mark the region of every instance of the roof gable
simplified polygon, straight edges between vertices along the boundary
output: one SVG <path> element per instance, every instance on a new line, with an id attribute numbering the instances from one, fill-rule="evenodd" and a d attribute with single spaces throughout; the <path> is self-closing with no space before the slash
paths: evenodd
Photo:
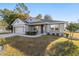
<path id="1" fill-rule="evenodd" d="M 21 19 L 17 18 L 11 25 L 24 25 L 25 24 Z"/>

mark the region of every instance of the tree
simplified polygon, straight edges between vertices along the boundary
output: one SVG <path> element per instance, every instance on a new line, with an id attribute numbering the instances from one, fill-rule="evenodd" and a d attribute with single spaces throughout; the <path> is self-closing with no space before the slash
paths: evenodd
<path id="1" fill-rule="evenodd" d="M 13 21 L 17 18 L 24 20 L 28 18 L 29 17 L 29 13 L 28 8 L 24 3 L 19 3 L 15 6 L 17 7 L 13 10 L 5 9 L 0 9 L 0 15 L 3 19 L 3 20 L 7 22 L 9 26 L 7 27 L 10 28 L 11 28 L 11 25 Z"/>
<path id="2" fill-rule="evenodd" d="M 23 3 L 19 3 L 15 6 L 17 7 L 13 10 L 5 9 L 0 9 L 0 15 L 3 19 L 4 20 L 10 25 L 16 18 L 19 18 L 23 20 L 27 19 L 29 16 L 29 14 L 25 12 L 28 11 L 28 7 Z"/>
<path id="3" fill-rule="evenodd" d="M 9 24 L 11 21 L 12 20 L 16 18 L 16 16 L 12 10 L 7 9 L 4 9 L 0 10 L 0 15 L 3 19 L 5 21 Z"/>
<path id="4" fill-rule="evenodd" d="M 30 11 L 29 11 L 27 6 L 23 3 L 19 3 L 16 5 L 16 9 L 15 7 L 14 11 L 16 15 L 18 19 L 19 18 L 23 20 L 27 19 L 29 16 Z"/>
<path id="5" fill-rule="evenodd" d="M 31 12 L 29 11 L 27 6 L 23 3 L 19 3 L 15 6 L 17 7 L 14 9 L 15 12 L 20 13 L 26 13 L 27 14 Z"/>
<path id="6" fill-rule="evenodd" d="M 22 14 L 18 13 L 16 14 L 17 18 L 18 18 L 22 20 L 26 20 L 29 16 L 28 14 Z"/>
<path id="7" fill-rule="evenodd" d="M 52 20 L 52 17 L 50 15 L 46 15 L 45 14 L 44 19 L 48 20 Z"/>
<path id="8" fill-rule="evenodd" d="M 35 17 L 38 19 L 42 19 L 42 15 L 40 14 Z"/>
<path id="9" fill-rule="evenodd" d="M 0 15 L 3 19 L 3 20 L 7 22 L 9 26 L 7 27 L 10 28 L 11 28 L 11 25 L 14 20 L 18 18 L 24 20 L 28 18 L 30 16 L 27 14 L 15 13 L 14 11 L 6 9 L 2 9 L 4 10 L 0 10 Z"/>
<path id="10" fill-rule="evenodd" d="M 74 23 L 70 23 L 67 27 L 67 30 L 69 30 L 71 38 L 72 40 L 73 37 L 73 33 L 74 35 L 73 31 L 74 33 L 78 28 L 79 30 L 79 25 Z"/>

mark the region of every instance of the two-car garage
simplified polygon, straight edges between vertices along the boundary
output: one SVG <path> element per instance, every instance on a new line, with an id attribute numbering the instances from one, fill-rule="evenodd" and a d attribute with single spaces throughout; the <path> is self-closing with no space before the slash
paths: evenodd
<path id="1" fill-rule="evenodd" d="M 17 18 L 11 25 L 13 26 L 13 33 L 18 34 L 25 34 L 26 29 L 26 25 L 25 24 L 22 20 Z"/>

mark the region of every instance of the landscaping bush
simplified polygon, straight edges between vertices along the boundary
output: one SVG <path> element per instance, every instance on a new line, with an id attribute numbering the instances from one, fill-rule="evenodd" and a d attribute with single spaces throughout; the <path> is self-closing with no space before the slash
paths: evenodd
<path id="1" fill-rule="evenodd" d="M 36 32 L 26 32 L 27 35 L 36 35 L 38 33 Z"/>
<path id="2" fill-rule="evenodd" d="M 49 31 L 47 34 L 48 35 L 50 35 Z"/>
<path id="3" fill-rule="evenodd" d="M 55 36 L 55 33 L 53 33 L 51 34 Z"/>
<path id="4" fill-rule="evenodd" d="M 0 38 L 0 43 L 1 45 L 14 41 L 15 36 L 14 38 L 10 37 L 11 38 Z"/>
<path id="5" fill-rule="evenodd" d="M 56 33 L 57 36 L 59 36 L 59 33 Z"/>
<path id="6" fill-rule="evenodd" d="M 47 50 L 47 55 L 54 56 L 79 56 L 79 47 L 75 45 L 74 44 L 74 43 L 69 41 L 64 41 L 66 42 L 55 43 L 57 44 L 53 45 L 52 46 L 49 50 L 48 52 Z"/>
<path id="7" fill-rule="evenodd" d="M 0 45 L 4 44 L 6 41 L 4 38 L 0 38 Z"/>
<path id="8" fill-rule="evenodd" d="M 69 37 L 69 34 L 65 33 L 65 36 L 68 37 Z"/>

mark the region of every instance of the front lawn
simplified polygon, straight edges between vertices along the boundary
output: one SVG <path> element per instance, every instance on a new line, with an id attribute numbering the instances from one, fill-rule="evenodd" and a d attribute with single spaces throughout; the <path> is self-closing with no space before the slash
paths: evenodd
<path id="1" fill-rule="evenodd" d="M 46 49 L 48 45 L 49 44 L 53 41 L 59 38 L 60 37 L 49 35 L 45 36 L 44 36 L 36 38 L 30 38 L 22 37 L 18 36 L 10 38 L 7 38 L 7 40 L 5 39 L 6 42 L 8 42 L 4 44 L 4 50 L 1 54 L 0 52 L 0 55 L 44 55 Z M 9 42 L 9 40 L 10 40 L 10 41 Z"/>
<path id="2" fill-rule="evenodd" d="M 44 36 L 36 38 L 29 38 L 17 36 L 16 37 L 8 38 L 6 39 L 11 40 L 12 38 L 12 41 L 6 41 L 8 42 L 4 44 L 4 51 L 2 52 L 0 52 L 0 55 L 7 55 L 5 56 L 9 55 L 7 56 L 14 56 L 12 55 L 18 56 L 22 55 L 20 56 L 26 55 L 33 56 L 38 55 L 38 56 L 42 55 L 40 56 L 45 55 L 45 52 L 50 49 L 51 45 L 52 44 L 56 44 L 54 43 L 64 41 L 68 40 L 68 39 L 61 37 L 54 36 L 50 35 L 45 35 L 47 36 Z M 79 46 L 79 40 L 73 40 L 74 43 Z"/>

